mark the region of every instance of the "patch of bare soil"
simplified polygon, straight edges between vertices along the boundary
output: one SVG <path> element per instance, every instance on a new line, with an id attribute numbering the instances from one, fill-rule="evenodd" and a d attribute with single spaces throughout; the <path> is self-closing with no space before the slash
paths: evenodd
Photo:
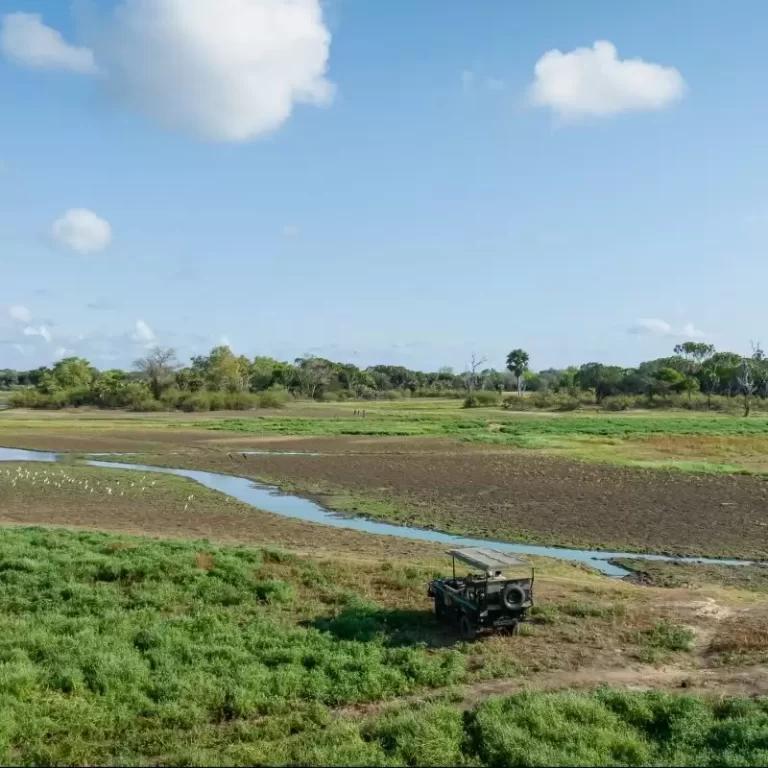
<path id="1" fill-rule="evenodd" d="M 763 533 L 768 522 L 768 483 L 756 477 L 698 474 L 624 468 L 516 453 L 477 453 L 456 445 L 453 453 L 392 455 L 309 456 L 247 455 L 235 452 L 173 458 L 182 466 L 275 480 L 291 487 L 333 496 L 341 491 L 364 499 L 386 500 L 402 510 L 398 521 L 484 537 L 578 545 L 594 548 L 755 559 L 768 558 L 768 539 Z"/>
<path id="2" fill-rule="evenodd" d="M 221 432 L 197 428 L 192 421 L 190 427 L 182 429 L 172 427 L 132 428 L 129 424 L 115 428 L 84 429 L 74 433 L 57 428 L 54 422 L 51 429 L 5 428 L 0 433 L 1 446 L 32 450 L 79 453 L 106 452 L 166 453 L 170 451 L 184 451 L 237 454 L 249 450 L 274 451 L 290 451 L 329 454 L 367 454 L 386 455 L 454 453 L 458 450 L 468 453 L 481 453 L 505 451 L 509 449 L 477 444 L 459 445 L 448 437 L 386 437 L 350 436 L 319 437 L 305 436 L 245 436 L 234 434 L 224 436 Z"/>
<path id="3" fill-rule="evenodd" d="M 162 538 L 205 539 L 221 544 L 270 545 L 316 556 L 329 552 L 383 559 L 407 560 L 438 555 L 445 549 L 435 545 L 387 536 L 378 536 L 285 518 L 233 502 L 225 502 L 224 497 L 217 496 L 191 505 L 185 511 L 183 501 L 175 503 L 148 498 L 128 501 L 113 496 L 109 501 L 84 497 L 69 501 L 54 497 L 26 496 L 11 492 L 7 487 L 0 487 L 0 525 L 23 526 L 38 525 L 55 526 L 150 536 Z"/>

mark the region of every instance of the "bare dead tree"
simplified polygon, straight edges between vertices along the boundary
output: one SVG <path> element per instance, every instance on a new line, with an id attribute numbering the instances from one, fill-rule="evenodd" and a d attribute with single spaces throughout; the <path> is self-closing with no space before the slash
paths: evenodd
<path id="1" fill-rule="evenodd" d="M 487 362 L 487 357 L 477 358 L 476 354 L 473 352 L 469 366 L 469 370 L 464 375 L 465 383 L 470 397 L 477 384 L 477 369 L 479 368 Z"/>
<path id="2" fill-rule="evenodd" d="M 751 408 L 751 402 L 756 389 L 754 370 L 755 366 L 761 364 L 764 358 L 764 354 L 760 346 L 760 341 L 756 344 L 751 342 L 752 352 L 752 357 L 743 356 L 739 369 L 738 382 L 743 395 L 744 413 L 745 418 L 749 416 Z"/>
<path id="3" fill-rule="evenodd" d="M 175 372 L 179 367 L 175 350 L 171 348 L 155 347 L 147 356 L 136 360 L 133 364 L 134 368 L 147 383 L 154 398 L 159 399 L 163 391 L 173 383 Z"/>

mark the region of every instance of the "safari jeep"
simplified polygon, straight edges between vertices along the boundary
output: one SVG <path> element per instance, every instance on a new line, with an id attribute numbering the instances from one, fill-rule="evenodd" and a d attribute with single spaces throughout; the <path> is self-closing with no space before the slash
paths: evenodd
<path id="1" fill-rule="evenodd" d="M 520 622 L 525 621 L 527 612 L 533 605 L 533 593 L 534 571 L 532 566 L 524 561 L 499 551 L 487 548 L 454 549 L 448 552 L 453 558 L 453 577 L 435 579 L 428 585 L 428 596 L 434 599 L 434 608 L 436 617 L 451 624 L 457 628 L 462 639 L 469 640 L 474 639 L 478 632 L 500 630 L 516 634 Z M 456 577 L 456 560 L 473 569 L 465 576 Z M 505 572 L 513 570 L 525 569 L 525 576 Z"/>

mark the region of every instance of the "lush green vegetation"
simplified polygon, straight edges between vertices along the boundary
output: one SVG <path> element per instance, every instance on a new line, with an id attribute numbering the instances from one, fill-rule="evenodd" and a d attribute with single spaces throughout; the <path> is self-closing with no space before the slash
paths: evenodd
<path id="1" fill-rule="evenodd" d="M 401 366 L 377 365 L 362 369 L 354 365 L 310 356 L 289 363 L 262 356 L 252 359 L 235 355 L 228 346 L 215 347 L 208 356 L 196 356 L 185 368 L 178 363 L 173 349 L 157 348 L 134 363 L 133 371 L 112 370 L 100 372 L 82 358 L 66 358 L 51 366 L 24 372 L 0 370 L 0 389 L 15 390 L 11 402 L 18 407 L 43 408 L 89 405 L 107 408 L 129 408 L 142 411 L 179 409 L 193 411 L 279 407 L 289 396 L 328 401 L 391 399 L 407 397 L 463 397 L 466 408 L 498 406 L 503 393 L 516 390 L 517 396 L 505 397 L 504 408 L 518 410 L 531 407 L 574 411 L 587 402 L 617 411 L 640 407 L 741 408 L 747 416 L 758 398 L 761 403 L 768 395 L 768 362 L 760 348 L 747 357 L 728 352 L 718 352 L 710 345 L 690 341 L 675 347 L 673 357 L 644 362 L 634 369 L 593 363 L 561 370 L 529 371 L 529 356 L 522 348 L 511 351 L 506 360 L 506 369 L 480 368 L 487 360 L 473 357 L 467 371 L 457 375 L 447 367 L 435 372 L 414 371 Z M 537 394 L 532 398 L 521 397 L 526 390 Z"/>
<path id="2" fill-rule="evenodd" d="M 269 760 L 270 751 L 258 752 L 260 739 L 285 738 L 296 728 L 305 730 L 330 720 L 324 706 L 370 701 L 404 694 L 418 688 L 451 685 L 463 676 L 466 657 L 454 649 L 430 654 L 418 640 L 419 621 L 433 621 L 429 613 L 385 612 L 359 594 L 338 588 L 333 574 L 308 561 L 297 568 L 294 581 L 276 578 L 269 568 L 272 560 L 285 560 L 287 556 L 245 549 L 225 550 L 181 543 L 120 542 L 104 535 L 28 530 L 0 530 L 0 693 L 3 715 L 0 728 L 0 762 L 97 764 L 118 761 L 204 762 L 188 745 L 227 746 L 228 759 L 220 754 L 216 762 Z M 337 617 L 317 620 L 318 603 Z M 277 723 L 262 719 L 276 715 Z"/>
<path id="3" fill-rule="evenodd" d="M 767 761 L 768 703 L 737 699 L 716 702 L 664 694 L 619 693 L 603 689 L 593 694 L 526 694 L 489 700 L 464 713 L 453 703 L 452 684 L 469 679 L 468 655 L 462 646 L 429 649 L 424 629 L 434 622 L 429 612 L 380 606 L 365 593 L 384 584 L 407 595 L 412 587 L 422 587 L 426 571 L 382 567 L 375 581 L 360 576 L 360 592 L 349 589 L 349 576 L 358 570 L 263 550 L 212 548 L 206 544 L 169 543 L 40 529 L 0 530 L 0 761 L 6 764 L 379 764 L 383 765 L 720 764 L 761 764 Z M 674 652 L 686 649 L 689 638 L 684 629 L 663 622 L 639 631 L 639 645 Z M 564 603 L 554 615 L 572 622 L 614 620 L 625 613 L 587 603 Z M 432 702 L 395 704 L 371 715 L 355 706 L 432 688 L 444 689 Z"/>
<path id="4" fill-rule="evenodd" d="M 536 443 L 546 444 L 550 438 L 587 437 L 597 436 L 622 438 L 660 434 L 737 436 L 768 434 L 768 420 L 764 418 L 746 420 L 707 416 L 695 418 L 620 417 L 608 415 L 594 415 L 538 419 L 526 418 L 507 419 L 493 430 L 488 428 L 493 419 L 463 419 L 417 415 L 410 416 L 390 415 L 385 412 L 372 412 L 364 419 L 352 417 L 320 418 L 264 417 L 196 422 L 195 426 L 214 430 L 267 435 L 418 435 L 452 435 L 471 441 L 493 442 L 535 447 Z"/>

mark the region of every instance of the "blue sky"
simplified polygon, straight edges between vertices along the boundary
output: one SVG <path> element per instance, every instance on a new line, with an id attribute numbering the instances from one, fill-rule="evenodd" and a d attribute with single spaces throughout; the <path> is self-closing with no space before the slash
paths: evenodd
<path id="1" fill-rule="evenodd" d="M 706 338 L 719 347 L 745 351 L 765 334 L 768 230 L 768 152 L 765 141 L 768 4 L 750 0 L 729 7 L 714 0 L 510 3 L 505 0 L 333 1 L 287 0 L 126 0 L 107 3 L 0 0 L 3 25 L 0 41 L 0 368 L 49 364 L 58 354 L 84 354 L 101 368 L 127 364 L 152 342 L 177 347 L 183 358 L 226 339 L 238 353 L 291 358 L 309 352 L 364 365 L 382 361 L 424 368 L 463 367 L 474 350 L 500 368 L 507 350 L 522 345 L 537 368 L 596 360 L 626 365 L 667 353 L 682 338 Z M 597 56 L 598 40 L 615 45 Z"/>

